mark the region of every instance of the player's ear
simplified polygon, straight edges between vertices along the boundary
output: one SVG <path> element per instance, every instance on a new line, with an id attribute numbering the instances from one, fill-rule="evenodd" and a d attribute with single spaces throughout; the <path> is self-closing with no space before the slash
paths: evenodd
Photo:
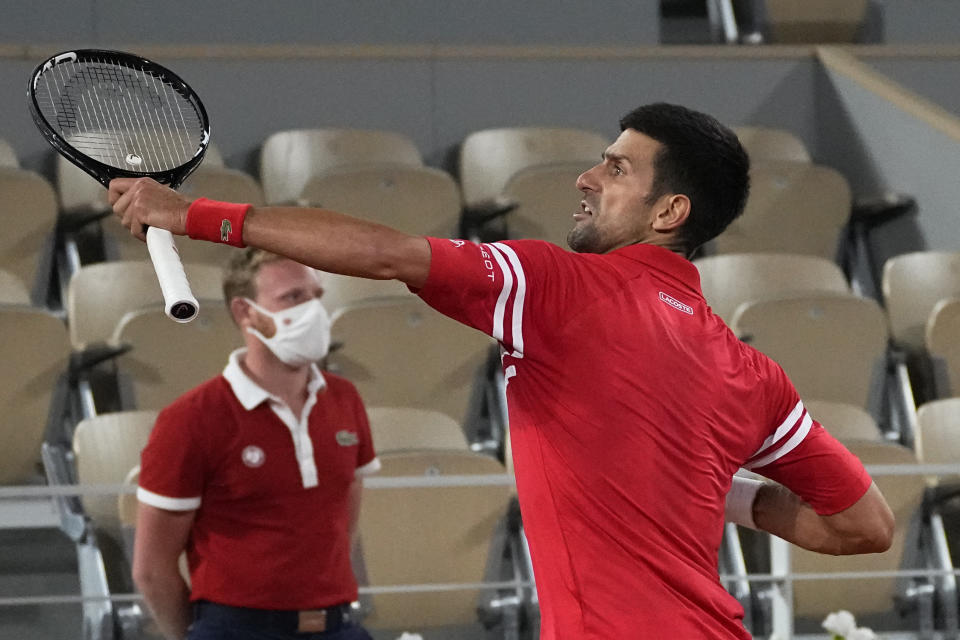
<path id="1" fill-rule="evenodd" d="M 679 194 L 668 194 L 663 196 L 657 204 L 657 212 L 653 222 L 653 229 L 660 232 L 667 232 L 674 231 L 685 223 L 689 217 L 691 205 L 690 200 L 687 195 Z"/>
<path id="2" fill-rule="evenodd" d="M 249 315 L 252 307 L 243 299 L 239 297 L 232 297 L 229 303 L 229 310 L 234 322 L 238 327 L 242 327 L 245 322 L 249 322 Z"/>

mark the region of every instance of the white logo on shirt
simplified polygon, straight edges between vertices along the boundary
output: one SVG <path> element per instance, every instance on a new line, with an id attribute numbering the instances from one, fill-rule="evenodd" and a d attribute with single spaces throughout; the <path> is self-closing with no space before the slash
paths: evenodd
<path id="1" fill-rule="evenodd" d="M 343 447 L 352 446 L 359 444 L 359 439 L 356 432 L 345 430 L 341 430 L 336 433 L 335 437 L 338 444 Z"/>
<path id="2" fill-rule="evenodd" d="M 659 297 L 661 301 L 678 310 L 690 315 L 693 315 L 694 312 L 692 307 L 681 302 L 661 291 L 659 293 Z"/>
<path id="3" fill-rule="evenodd" d="M 458 248 L 460 248 L 466 244 L 466 242 L 462 240 L 449 240 Z"/>
<path id="4" fill-rule="evenodd" d="M 251 468 L 256 468 L 262 466 L 265 461 L 265 453 L 259 446 L 251 445 L 243 449 L 242 454 L 242 460 L 245 465 Z"/>

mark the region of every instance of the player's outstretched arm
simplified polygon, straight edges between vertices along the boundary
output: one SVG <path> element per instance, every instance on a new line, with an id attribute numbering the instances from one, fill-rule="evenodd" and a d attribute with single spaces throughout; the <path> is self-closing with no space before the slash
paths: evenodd
<path id="1" fill-rule="evenodd" d="M 243 243 L 276 253 L 324 271 L 374 279 L 398 279 L 415 288 L 422 286 L 428 276 L 431 254 L 429 244 L 424 237 L 409 235 L 379 224 L 353 218 L 327 210 L 295 207 L 253 207 L 247 213 L 241 231 Z M 166 229 L 179 236 L 187 232 L 187 215 L 191 201 L 174 191 L 149 179 L 117 178 L 110 183 L 109 199 L 115 213 L 134 236 L 144 240 L 144 224 Z"/>
<path id="2" fill-rule="evenodd" d="M 832 555 L 843 555 L 884 552 L 891 546 L 894 526 L 894 517 L 876 484 L 872 483 L 864 495 L 847 509 L 832 515 L 820 515 L 798 496 L 782 485 L 764 482 L 759 488 L 752 504 L 752 516 L 757 528 L 768 532 L 806 549 Z"/>

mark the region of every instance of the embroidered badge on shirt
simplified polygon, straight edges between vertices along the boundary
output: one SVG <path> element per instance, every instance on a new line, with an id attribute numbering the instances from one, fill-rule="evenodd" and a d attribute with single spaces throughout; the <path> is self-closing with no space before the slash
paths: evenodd
<path id="1" fill-rule="evenodd" d="M 360 441 L 356 432 L 345 430 L 340 430 L 335 435 L 337 443 L 344 447 L 357 445 Z"/>
<path id="2" fill-rule="evenodd" d="M 243 449 L 242 454 L 242 460 L 245 465 L 251 468 L 256 468 L 262 466 L 265 461 L 265 453 L 259 446 L 251 445 Z"/>

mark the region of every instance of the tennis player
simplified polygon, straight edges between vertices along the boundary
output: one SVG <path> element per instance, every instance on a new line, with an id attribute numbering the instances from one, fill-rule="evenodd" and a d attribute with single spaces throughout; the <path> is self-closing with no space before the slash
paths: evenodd
<path id="1" fill-rule="evenodd" d="M 742 623 L 742 609 L 718 582 L 717 559 L 726 503 L 731 518 L 782 536 L 809 549 L 836 554 L 884 551 L 890 544 L 894 517 L 861 464 L 812 417 L 778 364 L 737 339 L 703 300 L 696 268 L 688 259 L 696 248 L 719 234 L 742 212 L 748 191 L 748 158 L 734 134 L 711 117 L 680 106 L 655 104 L 638 107 L 621 119 L 621 134 L 576 184 L 583 195 L 567 240 L 574 253 L 541 241 L 522 240 L 477 244 L 468 241 L 418 237 L 321 209 L 261 207 L 188 199 L 149 180 L 117 179 L 109 187 L 114 211 L 138 238 L 145 223 L 211 241 L 264 248 L 326 271 L 377 279 L 400 279 L 438 311 L 493 336 L 501 345 L 518 490 L 533 559 L 541 610 L 541 639 L 598 640 L 659 637 L 729 639 L 750 638 Z M 788 487 L 795 495 L 731 477 L 743 466 Z"/>

